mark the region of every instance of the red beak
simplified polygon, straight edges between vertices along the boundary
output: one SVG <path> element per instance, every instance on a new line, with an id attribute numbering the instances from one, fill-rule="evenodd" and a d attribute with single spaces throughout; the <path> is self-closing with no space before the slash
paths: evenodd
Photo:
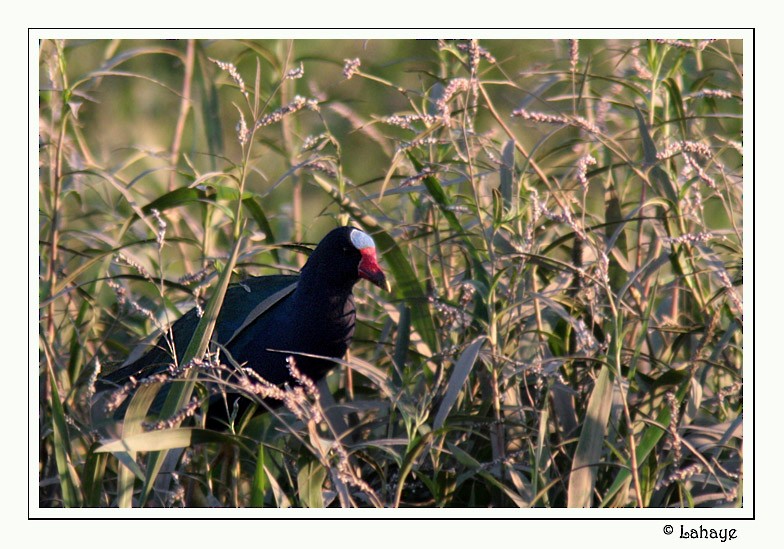
<path id="1" fill-rule="evenodd" d="M 375 248 L 371 247 L 367 247 L 359 250 L 362 256 L 358 266 L 358 271 L 359 277 L 367 280 L 386 291 L 391 292 L 391 288 L 383 272 L 378 264 Z"/>

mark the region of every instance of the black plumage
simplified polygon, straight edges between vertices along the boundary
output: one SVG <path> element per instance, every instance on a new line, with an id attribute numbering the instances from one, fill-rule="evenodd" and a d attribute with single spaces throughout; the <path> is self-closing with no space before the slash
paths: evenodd
<path id="1" fill-rule="evenodd" d="M 351 342 L 355 323 L 355 307 L 352 290 L 358 279 L 364 278 L 381 287 L 388 289 L 386 278 L 378 265 L 375 247 L 371 238 L 356 228 L 340 227 L 327 234 L 313 251 L 299 275 L 284 275 L 252 277 L 228 288 L 218 317 L 213 338 L 237 365 L 248 367 L 273 384 L 294 383 L 286 361 L 287 357 L 293 355 L 299 370 L 314 381 L 323 377 L 336 363 L 323 357 L 343 358 Z M 139 379 L 167 370 L 174 361 L 172 350 L 176 351 L 179 363 L 200 318 L 193 308 L 172 325 L 174 350 L 165 337 L 161 337 L 155 347 L 137 360 L 99 379 L 98 390 L 118 388 L 132 377 Z M 266 309 L 259 315 L 258 308 Z"/>

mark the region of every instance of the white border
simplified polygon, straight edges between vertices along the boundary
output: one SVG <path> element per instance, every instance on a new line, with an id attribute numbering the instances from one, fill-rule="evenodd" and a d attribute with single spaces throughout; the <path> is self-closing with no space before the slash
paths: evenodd
<path id="1" fill-rule="evenodd" d="M 644 513 L 645 518 L 660 518 L 677 516 L 679 521 L 708 516 L 726 519 L 749 517 L 752 512 L 754 472 L 749 470 L 754 458 L 753 424 L 754 350 L 750 347 L 754 337 L 753 273 L 752 250 L 754 241 L 751 229 L 754 196 L 752 170 L 747 168 L 745 172 L 744 225 L 746 229 L 744 239 L 744 305 L 745 309 L 744 348 L 746 381 L 744 394 L 746 415 L 745 420 L 744 445 L 746 470 L 744 488 L 745 509 L 660 510 L 610 509 L 602 510 L 533 509 L 529 510 L 500 509 L 398 510 L 199 510 L 193 509 L 173 511 L 153 510 L 37 510 L 37 439 L 29 436 L 31 482 L 29 515 L 42 518 L 135 517 L 243 518 L 258 517 L 336 518 L 346 516 L 354 518 L 440 518 L 445 517 L 480 518 L 608 518 L 627 519 L 638 518 Z M 37 250 L 37 219 L 35 207 L 37 203 L 37 138 L 37 39 L 44 36 L 141 38 L 166 36 L 174 38 L 197 36 L 215 38 L 248 37 L 349 38 L 364 39 L 369 37 L 402 38 L 453 36 L 477 36 L 485 38 L 546 38 L 563 37 L 598 38 L 616 34 L 617 38 L 635 36 L 680 37 L 691 34 L 686 30 L 652 29 L 623 31 L 607 30 L 481 30 L 461 29 L 329 30 L 303 31 L 238 29 L 224 30 L 142 30 L 101 31 L 61 30 L 33 31 L 29 36 L 30 58 L 30 109 L 28 113 L 30 128 L 29 196 L 31 209 L 29 250 Z M 602 521 L 598 524 L 582 522 L 571 523 L 574 527 L 551 532 L 559 545 L 570 540 L 585 542 L 590 539 L 591 533 L 604 534 L 605 543 L 634 543 L 636 547 L 648 546 L 645 532 L 655 532 L 654 522 L 625 521 L 625 525 Z M 746 159 L 754 159 L 753 122 L 751 115 L 754 103 L 754 77 L 751 47 L 751 32 L 738 30 L 699 31 L 694 36 L 744 38 L 745 78 L 744 148 Z M 38 381 L 37 370 L 31 366 L 37 363 L 37 260 L 29 256 L 29 304 L 31 308 L 29 383 L 35 394 Z M 438 528 L 441 534 L 481 530 L 487 527 L 484 523 L 471 522 L 459 529 L 459 523 L 449 522 Z M 528 523 L 509 522 L 520 536 L 508 541 L 526 546 Z M 31 398 L 29 404 L 31 434 L 37 432 L 37 403 Z M 617 527 L 638 532 L 625 542 L 608 531 Z M 397 524 L 379 523 L 380 528 L 397 530 L 422 523 L 403 523 Z M 314 523 L 314 529 L 328 531 L 331 527 L 325 522 Z M 472 536 L 467 534 L 463 539 L 475 538 L 477 542 L 487 541 L 486 535 Z M 651 540 L 660 543 L 665 537 L 651 534 Z M 750 530 L 747 523 L 738 523 L 739 530 Z M 543 523 L 545 529 L 558 524 L 547 521 Z M 291 522 L 283 522 L 283 528 L 290 529 Z M 718 521 L 706 521 L 705 526 L 713 525 Z M 263 532 L 266 524 L 254 527 Z M 346 523 L 338 521 L 338 531 Z"/>

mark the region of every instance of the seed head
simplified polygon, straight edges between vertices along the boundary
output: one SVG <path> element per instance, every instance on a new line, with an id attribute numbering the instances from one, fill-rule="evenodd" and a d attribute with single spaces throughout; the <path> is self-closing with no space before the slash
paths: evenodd
<path id="1" fill-rule="evenodd" d="M 230 75 L 239 88 L 241 93 L 247 98 L 249 95 L 246 89 L 244 81 L 238 71 L 236 66 L 232 63 L 220 61 L 212 58 L 208 58 L 213 62 L 219 66 L 222 69 L 229 72 Z"/>
<path id="2" fill-rule="evenodd" d="M 304 77 L 304 67 L 301 62 L 299 67 L 289 70 L 284 77 L 284 79 L 298 79 Z"/>
<path id="3" fill-rule="evenodd" d="M 579 58 L 579 39 L 569 39 L 570 47 L 570 63 L 571 71 L 575 73 Z"/>
<path id="4" fill-rule="evenodd" d="M 345 59 L 344 62 L 343 74 L 346 79 L 349 80 L 356 74 L 358 73 L 361 62 L 359 58 L 352 59 Z"/>

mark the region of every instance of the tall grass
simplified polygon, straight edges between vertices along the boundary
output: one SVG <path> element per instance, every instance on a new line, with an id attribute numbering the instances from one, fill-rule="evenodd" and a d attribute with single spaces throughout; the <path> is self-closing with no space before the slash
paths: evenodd
<path id="1" fill-rule="evenodd" d="M 40 507 L 84 506 L 689 507 L 742 506 L 743 423 L 742 182 L 743 61 L 738 40 L 652 40 L 628 41 L 196 41 L 42 41 L 40 47 Z M 394 290 L 389 296 L 361 283 L 355 288 L 359 322 L 350 354 L 322 383 L 279 389 L 251 377 L 240 387 L 262 407 L 272 397 L 285 404 L 261 416 L 234 415 L 227 431 L 207 430 L 200 403 L 223 382 L 202 379 L 226 365 L 209 350 L 209 337 L 227 285 L 246 276 L 296 271 L 328 228 L 349 222 L 373 234 Z M 108 430 L 92 403 L 96 377 L 126 360 L 136 345 L 195 305 L 205 312 L 183 362 L 162 378 L 136 380 L 125 388 L 130 404 L 118 426 Z M 159 415 L 149 407 L 164 383 L 173 387 Z"/>

